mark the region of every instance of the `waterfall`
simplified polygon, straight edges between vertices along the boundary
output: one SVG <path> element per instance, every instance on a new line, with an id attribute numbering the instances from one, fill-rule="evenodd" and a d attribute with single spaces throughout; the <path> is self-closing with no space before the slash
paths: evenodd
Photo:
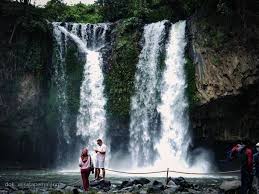
<path id="1" fill-rule="evenodd" d="M 162 78 L 161 91 L 161 102 L 158 107 L 158 111 L 161 116 L 161 132 L 162 132 L 160 141 L 155 145 L 159 153 L 160 157 L 159 159 L 160 165 L 166 165 L 170 164 L 170 166 L 180 168 L 178 167 L 182 166 L 184 171 L 188 166 L 186 161 L 188 148 L 190 141 L 190 137 L 188 132 L 189 124 L 189 120 L 187 110 L 188 106 L 187 99 L 185 95 L 185 91 L 186 87 L 184 67 L 185 62 L 184 55 L 184 50 L 186 45 L 185 36 L 185 21 L 172 24 L 169 36 L 169 41 L 167 45 L 166 51 L 165 68 Z"/>
<path id="2" fill-rule="evenodd" d="M 96 140 L 99 138 L 105 138 L 106 124 L 105 110 L 104 107 L 106 103 L 106 100 L 104 96 L 104 92 L 102 66 L 102 54 L 100 50 L 105 46 L 106 40 L 106 32 L 108 29 L 108 24 L 74 24 L 70 23 L 65 25 L 66 26 L 61 26 L 60 23 L 53 23 L 54 28 L 56 33 L 63 34 L 68 38 L 75 42 L 77 45 L 80 53 L 82 53 L 85 60 L 84 70 L 82 83 L 80 89 L 80 105 L 79 112 L 77 118 L 77 130 L 76 135 L 81 136 L 83 141 L 85 141 L 84 146 L 88 145 L 87 146 L 89 150 L 93 150 L 96 144 Z M 61 66 L 64 66 L 64 63 L 60 63 Z M 55 37 L 57 36 L 55 33 Z"/>
<path id="3" fill-rule="evenodd" d="M 54 64 L 54 74 L 55 74 L 54 78 L 54 82 L 56 86 L 57 90 L 57 93 L 56 100 L 58 108 L 58 112 L 61 118 L 60 125 L 61 130 L 58 130 L 58 134 L 59 144 L 61 141 L 62 135 L 68 144 L 70 141 L 70 137 L 68 128 L 67 123 L 68 107 L 68 103 L 66 93 L 66 82 L 65 61 L 65 56 L 67 44 L 67 36 L 62 36 L 62 32 L 57 27 L 58 23 L 54 23 L 53 28 L 53 33 L 57 44 L 57 48 L 55 53 L 55 57 L 56 61 Z M 59 133 L 61 132 L 62 134 Z"/>
<path id="4" fill-rule="evenodd" d="M 144 29 L 144 38 L 145 42 L 139 58 L 135 79 L 135 94 L 132 98 L 131 107 L 130 140 L 130 146 L 133 162 L 133 167 L 139 166 L 151 167 L 153 169 L 164 169 L 168 168 L 176 170 L 203 172 L 207 170 L 208 164 L 203 158 L 203 154 L 199 160 L 195 160 L 194 166 L 190 166 L 187 160 L 187 155 L 188 149 L 191 139 L 189 132 L 188 103 L 185 95 L 186 85 L 184 67 L 185 63 L 184 54 L 186 44 L 185 35 L 185 20 L 172 25 L 169 34 L 169 39 L 166 45 L 165 67 L 162 71 L 162 75 L 158 73 L 159 60 L 158 60 L 161 48 L 161 42 L 165 33 L 165 21 L 146 25 Z"/>
<path id="5" fill-rule="evenodd" d="M 161 50 L 161 45 L 164 37 L 166 33 L 165 26 L 166 21 L 160 21 L 162 22 L 153 23 L 145 26 L 143 38 L 144 38 L 144 45 L 140 54 L 136 72 L 135 77 L 135 95 L 131 98 L 130 133 L 130 149 L 131 149 L 133 165 L 136 166 L 142 165 L 143 166 L 149 165 L 154 159 L 155 151 L 154 147 L 156 139 L 157 128 L 159 120 L 159 116 L 157 110 L 156 110 L 159 99 L 158 97 L 160 84 L 159 86 L 158 60 Z"/>
<path id="6" fill-rule="evenodd" d="M 102 48 L 105 44 L 105 36 L 107 29 L 107 24 L 100 24 L 98 25 L 82 25 L 81 33 L 87 48 L 92 50 L 88 50 L 86 61 L 84 68 L 84 78 L 80 90 L 80 103 L 79 114 L 77 120 L 77 135 L 81 135 L 89 138 L 88 145 L 88 149 L 93 150 L 96 145 L 96 140 L 99 138 L 104 139 L 106 134 L 105 135 L 106 127 L 106 115 L 104 107 L 106 103 L 106 99 L 104 97 L 104 87 L 103 82 L 104 78 L 102 72 L 102 56 L 98 49 Z"/>

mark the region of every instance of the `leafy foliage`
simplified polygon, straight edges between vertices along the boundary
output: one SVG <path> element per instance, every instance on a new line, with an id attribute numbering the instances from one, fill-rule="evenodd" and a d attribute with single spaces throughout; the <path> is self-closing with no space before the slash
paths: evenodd
<path id="1" fill-rule="evenodd" d="M 86 5 L 81 3 L 75 5 L 69 6 L 65 4 L 62 0 L 50 0 L 46 5 L 44 9 L 44 14 L 47 19 L 51 21 L 72 22 L 93 23 L 97 23 L 102 21 L 102 18 L 98 12 L 97 5 L 95 4 L 90 5 Z"/>
<path id="2" fill-rule="evenodd" d="M 149 1 L 143 0 L 98 0 L 95 2 L 99 5 L 100 13 L 105 21 L 115 21 L 121 19 L 129 18 L 133 17 L 137 17 L 144 20 L 146 22 L 153 22 L 166 19 L 171 20 L 177 20 L 182 19 L 187 17 L 194 13 L 196 9 L 200 7 L 206 0 L 178 0 L 174 1 L 162 0 L 153 0 Z"/>
<path id="3" fill-rule="evenodd" d="M 128 0 L 97 0 L 96 2 L 99 7 L 100 13 L 105 20 L 106 21 L 115 21 L 124 18 L 129 17 L 129 12 L 130 6 L 129 8 L 130 1 Z"/>
<path id="4" fill-rule="evenodd" d="M 78 55 L 77 49 L 75 47 L 69 46 L 66 55 L 66 62 L 67 82 L 67 87 L 68 105 L 69 109 L 72 115 L 76 115 L 79 109 L 80 103 L 80 87 L 83 75 L 83 62 L 79 60 L 80 58 Z"/>
<path id="5" fill-rule="evenodd" d="M 140 24 L 137 18 L 130 18 L 123 21 L 117 25 L 116 30 L 116 40 L 112 58 L 111 61 L 112 66 L 110 67 L 109 72 L 105 75 L 106 89 L 106 93 L 108 97 L 107 106 L 106 108 L 111 116 L 128 116 L 130 109 L 130 99 L 134 91 L 134 79 L 135 71 L 139 53 L 138 43 L 141 35 L 138 29 Z"/>
<path id="6" fill-rule="evenodd" d="M 191 108 L 200 101 L 197 95 L 196 81 L 195 74 L 195 66 L 190 58 L 186 57 L 185 69 L 186 75 L 187 87 L 186 92 L 190 107 Z"/>

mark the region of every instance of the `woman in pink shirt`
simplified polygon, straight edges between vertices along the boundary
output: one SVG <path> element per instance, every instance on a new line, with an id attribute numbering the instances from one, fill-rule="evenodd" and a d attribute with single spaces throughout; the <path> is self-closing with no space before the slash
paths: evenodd
<path id="1" fill-rule="evenodd" d="M 88 153 L 87 147 L 86 149 L 85 147 L 82 151 L 81 156 L 79 159 L 79 165 L 81 173 L 81 174 L 83 185 L 84 190 L 87 191 L 89 190 L 89 177 L 91 170 L 92 172 L 93 166 L 92 160 L 89 154 Z"/>

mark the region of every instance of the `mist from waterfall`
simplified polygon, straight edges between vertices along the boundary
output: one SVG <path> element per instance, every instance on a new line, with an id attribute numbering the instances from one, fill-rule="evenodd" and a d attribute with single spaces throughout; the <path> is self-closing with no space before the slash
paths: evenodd
<path id="1" fill-rule="evenodd" d="M 188 102 L 185 94 L 186 86 L 187 88 L 184 68 L 185 62 L 184 54 L 186 45 L 185 34 L 185 29 L 186 25 L 185 21 L 181 21 L 172 25 L 169 34 L 169 39 L 166 45 L 165 65 L 161 77 L 159 77 L 158 70 L 159 63 L 158 59 L 161 48 L 159 45 L 165 29 L 164 22 L 159 22 L 151 24 L 145 26 L 144 35 L 145 42 L 139 58 L 135 79 L 135 84 L 136 92 L 132 99 L 131 106 L 130 143 L 130 149 L 132 161 L 137 161 L 132 166 L 135 170 L 143 166 L 147 169 L 158 170 L 164 170 L 169 167 L 172 170 L 178 170 L 186 172 L 205 172 L 209 170 L 209 161 L 206 160 L 206 153 L 196 156 L 193 163 L 189 164 L 187 154 L 191 139 L 189 131 Z M 157 122 L 160 123 L 160 127 L 157 127 Z"/>
<path id="2" fill-rule="evenodd" d="M 93 151 L 96 144 L 96 140 L 99 138 L 105 138 L 106 124 L 106 113 L 104 108 L 106 103 L 106 100 L 104 96 L 104 92 L 102 66 L 102 55 L 100 51 L 105 44 L 106 40 L 106 32 L 108 28 L 108 24 L 85 24 L 71 23 L 61 26 L 60 23 L 53 23 L 56 33 L 62 34 L 74 42 L 85 59 L 84 69 L 82 83 L 80 89 L 80 105 L 79 112 L 77 118 L 77 130 L 76 135 L 81 137 L 84 142 L 82 146 L 86 146 L 91 151 Z M 65 64 L 60 63 L 61 66 Z"/>

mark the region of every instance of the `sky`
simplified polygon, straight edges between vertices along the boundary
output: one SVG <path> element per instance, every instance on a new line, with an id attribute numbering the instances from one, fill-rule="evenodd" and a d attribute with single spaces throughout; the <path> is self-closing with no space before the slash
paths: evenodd
<path id="1" fill-rule="evenodd" d="M 89 4 L 94 3 L 95 0 L 64 0 L 65 3 L 70 4 L 75 4 L 80 2 L 85 4 Z M 40 6 L 44 6 L 49 0 L 31 0 L 32 4 L 34 4 L 34 1 L 36 5 Z"/>

